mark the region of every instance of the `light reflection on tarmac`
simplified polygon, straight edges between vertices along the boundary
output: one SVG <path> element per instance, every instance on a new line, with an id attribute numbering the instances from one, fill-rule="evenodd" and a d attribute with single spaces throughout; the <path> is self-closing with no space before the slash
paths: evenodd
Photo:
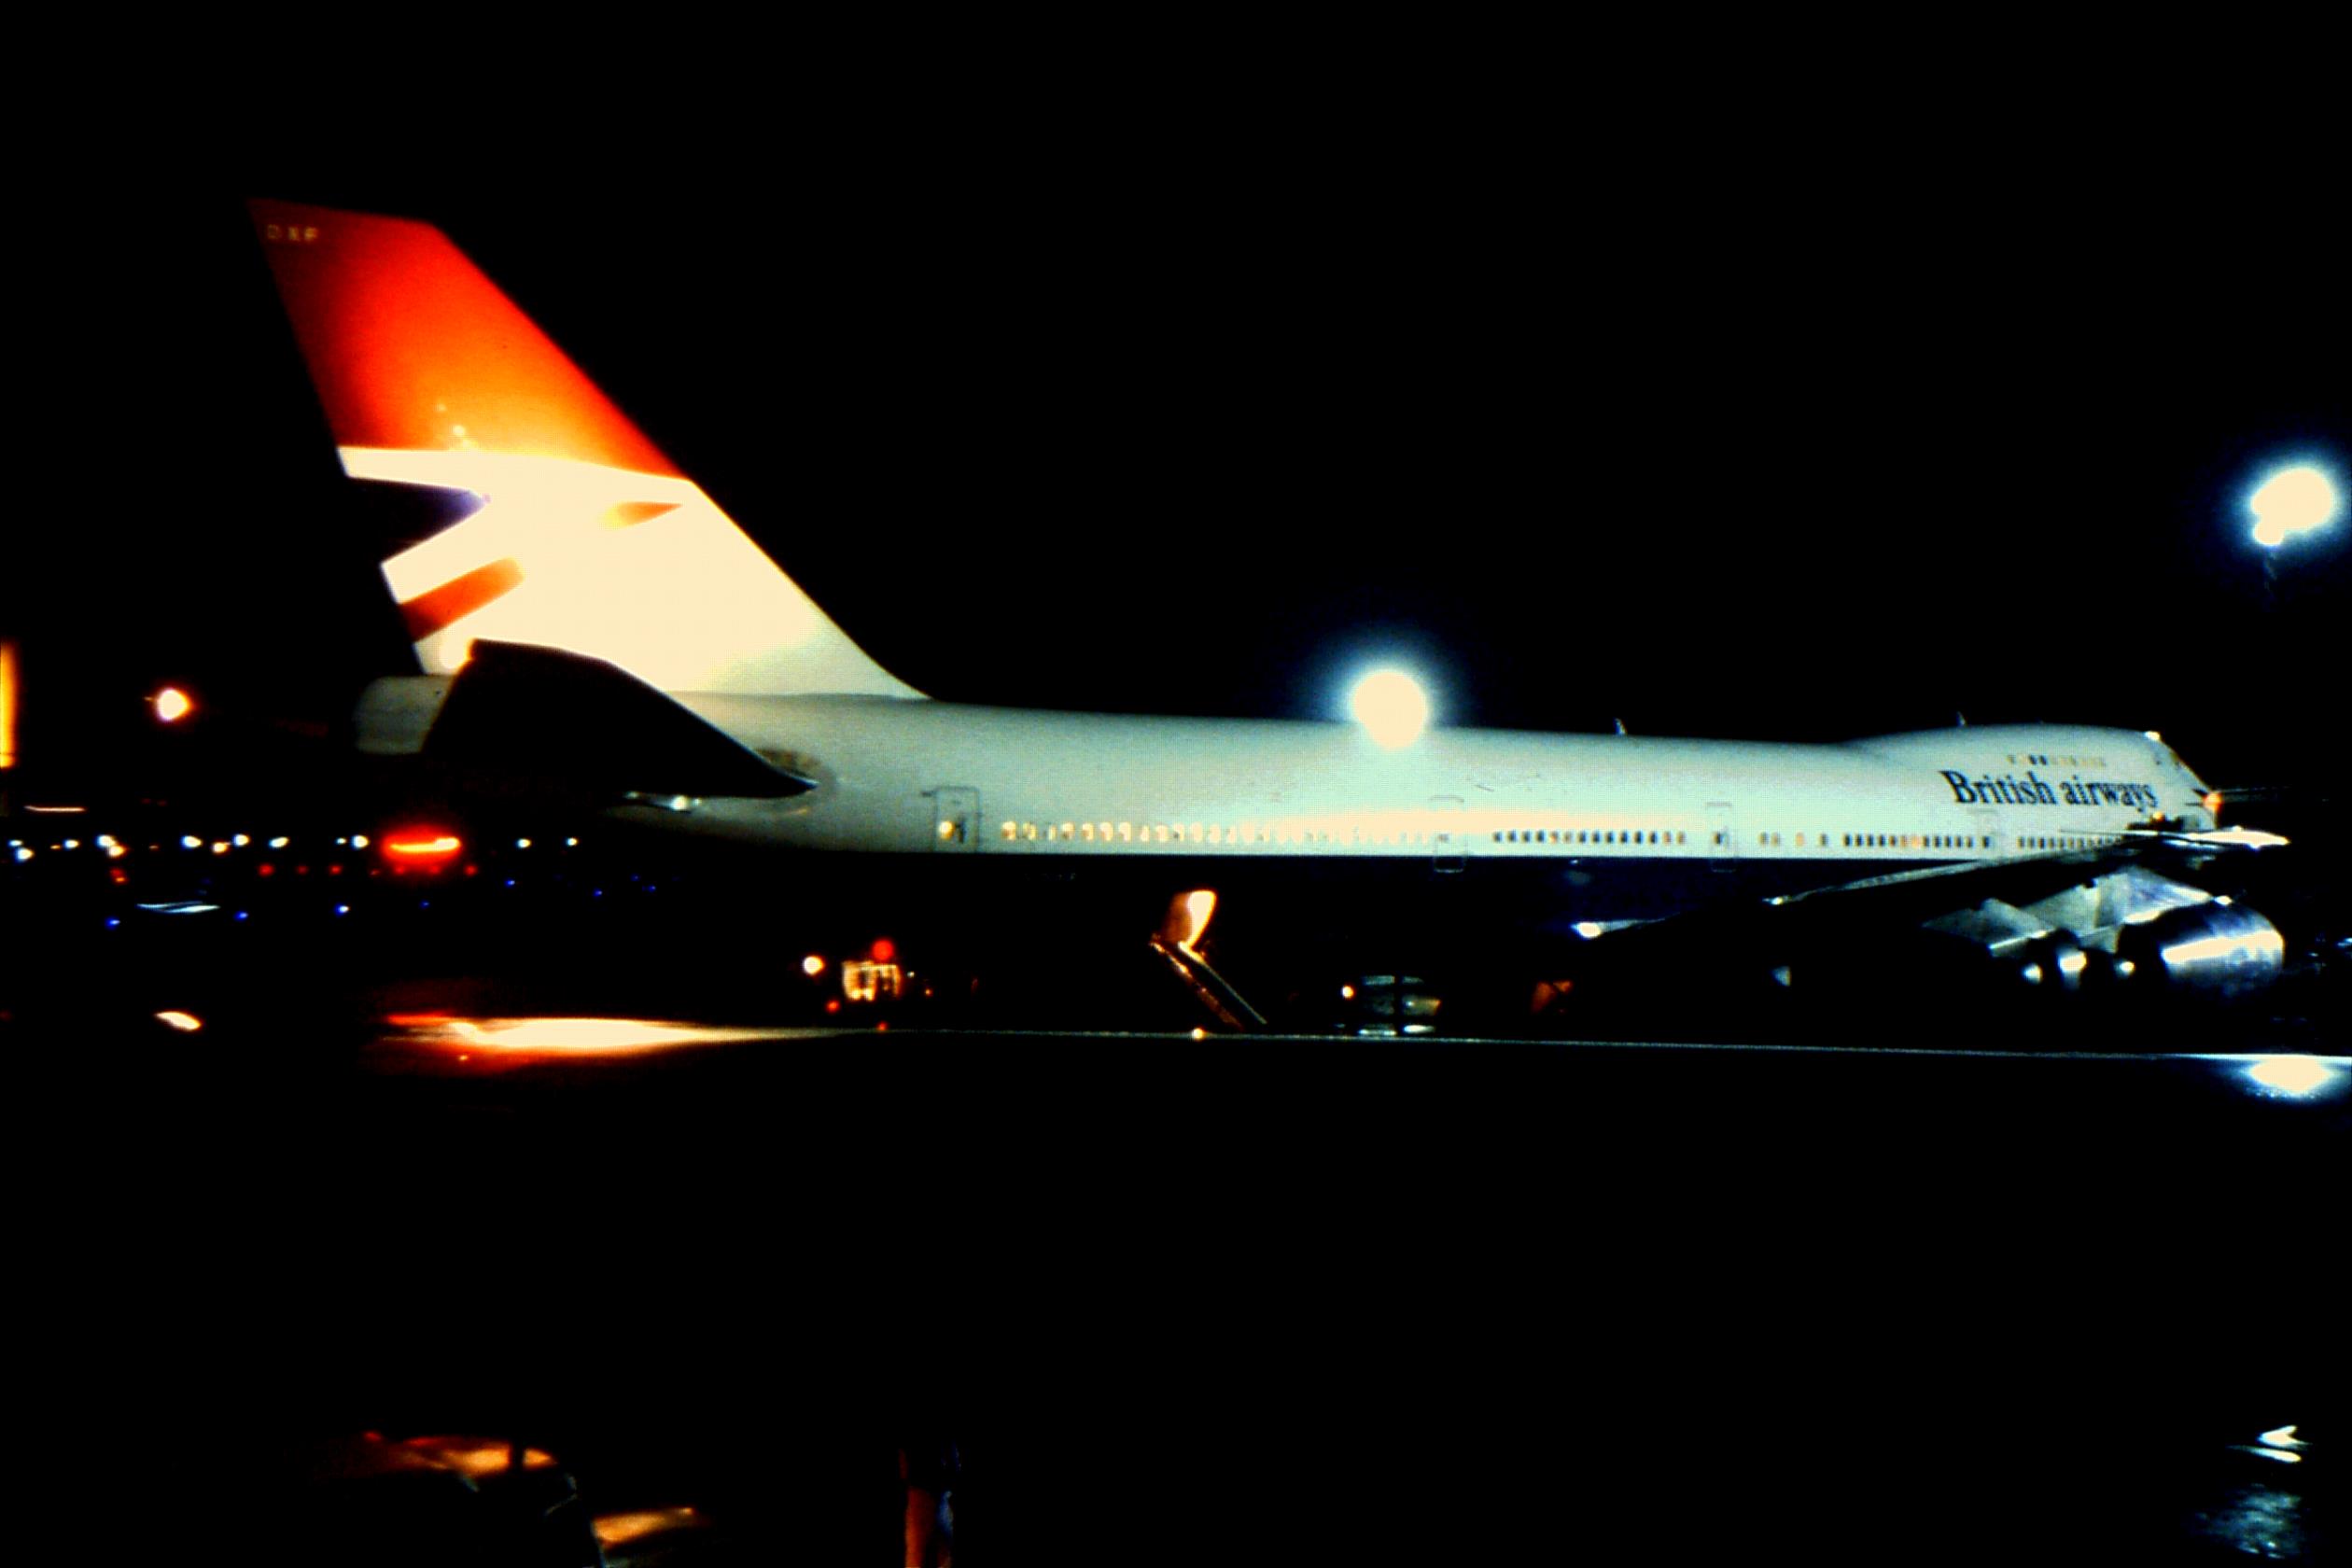
<path id="1" fill-rule="evenodd" d="M 389 1013 L 382 1017 L 377 1048 L 459 1065 L 478 1061 L 514 1064 L 539 1058 L 631 1057 L 691 1048 L 869 1041 L 889 1028 L 886 1019 L 861 1027 L 698 1023 L 673 1019 L 569 1015 L 468 1016 L 445 1011 Z M 2292 1101 L 2331 1102 L 2352 1089 L 2352 1057 L 2248 1051 L 2088 1051 L 1610 1040 L 1527 1042 L 1422 1036 L 1404 1043 L 1412 1052 L 1603 1052 L 1935 1058 L 1955 1063 L 2034 1060 L 2123 1064 L 2201 1064 L 2216 1070 L 2219 1080 L 2257 1097 Z M 1177 1047 L 1204 1042 L 1200 1033 L 951 1029 L 922 1032 L 931 1041 L 964 1041 L 976 1047 L 1056 1040 Z M 1349 1042 L 1330 1035 L 1259 1034 L 1224 1038 L 1269 1050 L 1344 1051 Z M 192 1032 L 201 1023 L 182 1011 L 156 1015 L 175 1029 Z M 1375 1043 L 1395 1049 L 1400 1042 L 1384 1036 Z"/>
<path id="2" fill-rule="evenodd" d="M 576 1474 L 615 1565 L 734 1531 L 753 1561 L 851 1495 L 842 1445 L 911 1411 L 968 1438 L 968 1563 L 1126 1556 L 1142 1540 L 1193 1561 L 1405 1555 L 1435 1561 L 1854 1557 L 1911 1561 L 1967 1547 L 1976 1561 L 2328 1560 L 2345 1544 L 2338 1241 L 2352 1108 L 2341 972 L 2307 972 L 2252 1012 L 2036 1013 L 1994 1029 L 1925 1004 L 1838 1034 L 1741 1043 L 940 1029 L 924 1014 L 863 1008 L 789 942 L 665 924 L 676 887 L 632 895 L 662 916 L 588 921 L 542 898 L 521 926 L 486 876 L 471 915 L 441 887 L 376 879 L 371 901 L 283 866 L 245 903 L 45 904 L 0 966 L 0 1033 L 16 1069 L 23 1357 L 48 1368 L 99 1520 L 199 1459 L 184 1500 L 236 1561 L 235 1522 L 279 1504 L 253 1459 L 295 1435 L 368 1430 L 518 1436 Z M 321 900 L 315 922 L 276 922 L 263 892 Z M 1629 1036 L 1675 1024 L 1637 1011 Z"/>
<path id="3" fill-rule="evenodd" d="M 702 1045 L 738 1043 L 774 1037 L 771 1031 L 754 1028 L 705 1026 L 660 1020 L 581 1016 L 465 1017 L 435 1014 L 399 1014 L 385 1018 L 389 1039 L 466 1054 L 479 1051 L 573 1056 L 623 1055 Z"/>
<path id="4" fill-rule="evenodd" d="M 154 1061 L 182 1065 L 147 1115 L 127 1111 L 154 1074 L 100 1089 L 74 1163 L 126 1188 L 85 1196 L 105 1309 L 75 1331 L 141 1356 L 108 1411 L 168 1403 L 172 1421 L 231 1413 L 257 1443 L 327 1422 L 524 1435 L 576 1474 L 610 1560 L 762 1561 L 780 1519 L 827 1517 L 815 1466 L 878 1407 L 958 1409 L 974 1466 L 959 1505 L 973 1561 L 1033 1561 L 1150 1530 L 1205 1560 L 1314 1555 L 1326 1525 L 1460 1561 L 1540 1526 L 1548 1545 L 1617 1561 L 1778 1543 L 1803 1560 L 1916 1561 L 1958 1534 L 1980 1561 L 2160 1561 L 2205 1547 L 2318 1561 L 2343 1536 L 2328 1399 L 2306 1351 L 2330 1337 L 2321 1238 L 2339 1206 L 2345 1099 L 2262 1087 L 2258 1053 L 2050 1053 L 1692 1043 L 935 1032 L 529 1010 L 520 993 L 417 987 L 336 1031 L 176 998 L 200 1030 L 147 1020 Z M 2221 1448 L 2285 1422 L 2320 1438 L 2296 1465 Z M 1098 1453 L 1128 1454 L 1134 1487 L 1096 1477 Z"/>
<path id="5" fill-rule="evenodd" d="M 1551 1544 L 1615 1559 L 1786 1541 L 1799 1557 L 1914 1561 L 1956 1531 L 1981 1560 L 2163 1561 L 2205 1547 L 2318 1561 L 2345 1536 L 2323 1365 L 2352 1059 L 2339 1055 L 1376 1038 L 879 1029 L 564 1009 L 565 996 L 453 983 L 411 986 L 343 1018 L 160 996 L 134 1018 L 144 1052 L 43 1053 L 106 1078 L 63 1104 L 88 1122 L 54 1162 L 87 1186 L 75 1233 L 104 1301 L 84 1365 L 146 1365 L 107 1407 L 233 1415 L 257 1440 L 331 1421 L 507 1435 L 506 1419 L 578 1477 L 615 1561 L 768 1541 L 796 1474 L 881 1406 L 965 1411 L 973 1563 L 1155 1531 L 1211 1560 L 1237 1539 L 1311 1557 L 1332 1496 L 1354 1499 L 1347 1525 L 1453 1561 L 1533 1519 L 1499 1511 L 1505 1496 L 1561 1521 Z M 1068 1495 L 1070 1454 L 1124 1453 L 1141 1480 Z M 2317 1439 L 2290 1464 L 2255 1438 L 2294 1421 Z M 60 1046 L 122 1041 L 96 1001 Z"/>

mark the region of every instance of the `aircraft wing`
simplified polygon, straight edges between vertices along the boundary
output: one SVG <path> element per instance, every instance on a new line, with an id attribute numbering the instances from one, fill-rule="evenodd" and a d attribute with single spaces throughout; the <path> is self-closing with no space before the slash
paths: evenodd
<path id="1" fill-rule="evenodd" d="M 2125 985 L 2146 992 L 2169 985 L 2227 996 L 2269 983 L 2283 966 L 2284 940 L 2266 917 L 2188 880 L 2223 858 L 2249 856 L 2287 846 L 2282 836 L 2246 829 L 2190 832 L 2153 828 L 2130 832 L 2107 844 L 1870 876 L 1794 893 L 1710 906 L 1602 935 L 1575 966 L 1594 991 L 1629 994 L 1668 973 L 1725 973 L 1763 979 L 1775 988 L 1873 997 L 1958 981 L 1963 988 L 2075 990 Z"/>
<path id="2" fill-rule="evenodd" d="M 1856 897 L 1868 895 L 1874 917 L 1892 919 L 1908 913 L 1925 920 L 1951 907 L 1955 895 L 1969 901 L 1995 899 L 2014 904 L 2033 904 L 2072 887 L 2132 867 L 2165 875 L 2187 875 L 2202 869 L 2219 856 L 2247 854 L 2286 847 L 2289 841 L 2280 835 L 2243 828 L 2195 832 L 2153 828 L 2128 832 L 2110 844 L 2012 856 L 1998 860 L 1948 864 L 1849 881 L 1760 901 L 1765 908 L 1785 908 L 1838 901 L 1851 909 Z"/>

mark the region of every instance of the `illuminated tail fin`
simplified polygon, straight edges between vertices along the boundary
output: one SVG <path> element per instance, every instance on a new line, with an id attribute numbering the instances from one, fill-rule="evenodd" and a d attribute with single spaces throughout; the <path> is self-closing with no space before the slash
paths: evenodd
<path id="1" fill-rule="evenodd" d="M 829 693 L 920 696 L 869 658 L 694 485 L 438 229 L 413 221 L 258 200 L 250 210 L 348 474 L 447 492 L 461 520 L 382 563 L 425 670 L 443 675 L 463 665 L 476 637 L 545 646 L 610 661 L 661 690 L 785 694 Z"/>

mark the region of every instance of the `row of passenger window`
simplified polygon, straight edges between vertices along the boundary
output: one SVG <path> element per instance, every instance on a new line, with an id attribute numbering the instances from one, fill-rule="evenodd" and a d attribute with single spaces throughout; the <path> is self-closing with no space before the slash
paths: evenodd
<path id="1" fill-rule="evenodd" d="M 1342 841 L 1379 845 L 1435 846 L 1438 836 L 1425 831 L 1359 832 L 1345 841 L 1329 830 L 1258 823 L 1223 824 L 1113 821 L 1042 823 L 1001 820 L 998 835 L 1004 842 L 1134 844 L 1187 844 L 1232 847 L 1246 845 L 1318 845 Z M 1675 847 L 1687 845 L 1687 833 L 1665 830 L 1520 829 L 1494 831 L 1491 835 L 1492 843 L 1529 846 Z M 1928 833 L 1842 833 L 1836 837 L 1840 848 L 1914 849 L 1975 851 L 1992 848 L 1991 841 L 1981 836 Z M 2116 842 L 2115 835 L 2057 834 L 2023 836 L 2018 842 L 2021 849 L 2060 849 Z M 1758 847 L 1785 847 L 1787 834 L 1767 831 L 1756 834 Z M 1712 836 L 1716 848 L 1729 848 L 1731 833 L 1718 828 Z M 1824 832 L 1812 839 L 1815 847 L 1829 848 L 1832 835 Z M 1808 833 L 1794 833 L 1794 847 L 1807 847 Z M 941 837 L 955 836 L 954 825 L 942 822 Z"/>
<path id="2" fill-rule="evenodd" d="M 1214 846 L 1324 844 L 1337 841 L 1333 832 L 1323 829 L 1248 822 L 1238 824 L 1110 821 L 1043 823 L 1006 819 L 1000 822 L 999 838 L 1004 842 L 1153 844 L 1192 844 Z M 1357 835 L 1356 842 L 1423 844 L 1432 841 L 1428 833 L 1405 832 L 1380 835 Z M 941 838 L 952 837 L 952 824 L 942 824 Z"/>
<path id="3" fill-rule="evenodd" d="M 1990 847 L 1989 842 L 1973 835 L 1924 833 L 1847 833 L 1839 834 L 1836 847 L 1846 848 L 1928 849 L 1959 850 Z M 1780 832 L 1758 832 L 1756 841 L 1760 847 L 1787 847 L 1787 836 Z M 1831 847 L 1831 834 L 1823 832 L 1813 839 L 1813 846 L 1825 849 Z M 1728 847 L 1731 836 L 1728 831 L 1717 831 L 1714 842 L 1719 847 Z M 1801 832 L 1794 834 L 1794 847 L 1803 848 L 1808 846 L 1808 835 Z"/>
<path id="4" fill-rule="evenodd" d="M 1686 835 L 1679 832 L 1628 830 L 1501 830 L 1491 834 L 1493 842 L 1513 844 L 1641 845 L 1680 845 L 1686 842 Z"/>
<path id="5" fill-rule="evenodd" d="M 2019 842 L 2021 848 L 2031 850 L 2038 849 L 2047 850 L 2086 847 L 2115 843 L 2121 835 L 2107 834 L 2060 834 L 2021 836 Z"/>
<path id="6" fill-rule="evenodd" d="M 1491 836 L 1499 843 L 1625 845 L 1682 845 L 1687 840 L 1682 832 L 1598 831 L 1560 831 L 1499 832 Z M 1988 841 L 1974 835 L 1923 833 L 1846 833 L 1837 835 L 1840 848 L 1868 848 L 1971 850 L 1991 847 Z M 1789 835 L 1783 832 L 1760 831 L 1755 837 L 1758 847 L 1789 847 Z M 1832 836 L 1827 833 L 1810 837 L 1803 832 L 1793 834 L 1794 847 L 1830 847 Z M 1716 847 L 1729 849 L 1733 836 L 1729 830 L 1715 830 L 1712 841 Z"/>
<path id="7" fill-rule="evenodd" d="M 1871 847 L 1907 849 L 1974 850 L 1991 847 L 1988 842 L 1977 836 L 1926 833 L 1897 834 L 1883 833 L 1846 833 L 1841 835 L 1841 847 Z M 1826 846 L 1828 836 L 1825 834 L 1822 841 Z"/>

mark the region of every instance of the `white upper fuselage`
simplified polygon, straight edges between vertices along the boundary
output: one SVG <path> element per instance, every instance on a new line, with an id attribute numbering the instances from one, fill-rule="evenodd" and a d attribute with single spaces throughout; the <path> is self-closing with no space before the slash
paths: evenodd
<path id="1" fill-rule="evenodd" d="M 2135 731 L 2044 725 L 1961 728 L 1827 746 L 1439 729 L 1397 750 L 1381 750 L 1356 726 L 1324 722 L 1090 715 L 859 697 L 748 697 L 681 693 L 678 699 L 755 751 L 819 781 L 807 794 L 772 802 L 704 801 L 688 813 L 705 830 L 817 849 L 973 852 L 991 856 L 1609 857 L 1931 861 L 1989 857 L 2083 844 L 2160 818 L 2177 827 L 2210 827 L 2203 786 L 2164 745 Z"/>
<path id="2" fill-rule="evenodd" d="M 1842 863 L 1974 859 L 2075 847 L 2151 820 L 2206 827 L 2202 787 L 2160 742 L 2130 731 L 2047 726 L 1962 729 L 1821 747 L 1445 730 L 1385 751 L 1358 728 L 1332 723 L 1100 716 L 972 707 L 927 701 L 861 650 L 439 230 L 401 218 L 261 200 L 253 221 L 348 473 L 358 482 L 440 494 L 439 526 L 383 557 L 384 577 L 426 676 L 381 683 L 362 704 L 361 744 L 371 750 L 413 751 L 477 645 L 530 647 L 578 655 L 677 701 L 815 788 L 784 796 L 635 797 L 628 813 L 662 813 L 677 827 L 814 849 L 1142 863 L 1155 857 L 1683 861 L 1787 864 L 1766 880 L 1793 889 L 1841 881 Z M 756 779 L 750 767 L 708 773 L 632 749 L 660 743 L 584 734 L 598 775 Z M 558 684 L 598 677 L 541 671 Z"/>

